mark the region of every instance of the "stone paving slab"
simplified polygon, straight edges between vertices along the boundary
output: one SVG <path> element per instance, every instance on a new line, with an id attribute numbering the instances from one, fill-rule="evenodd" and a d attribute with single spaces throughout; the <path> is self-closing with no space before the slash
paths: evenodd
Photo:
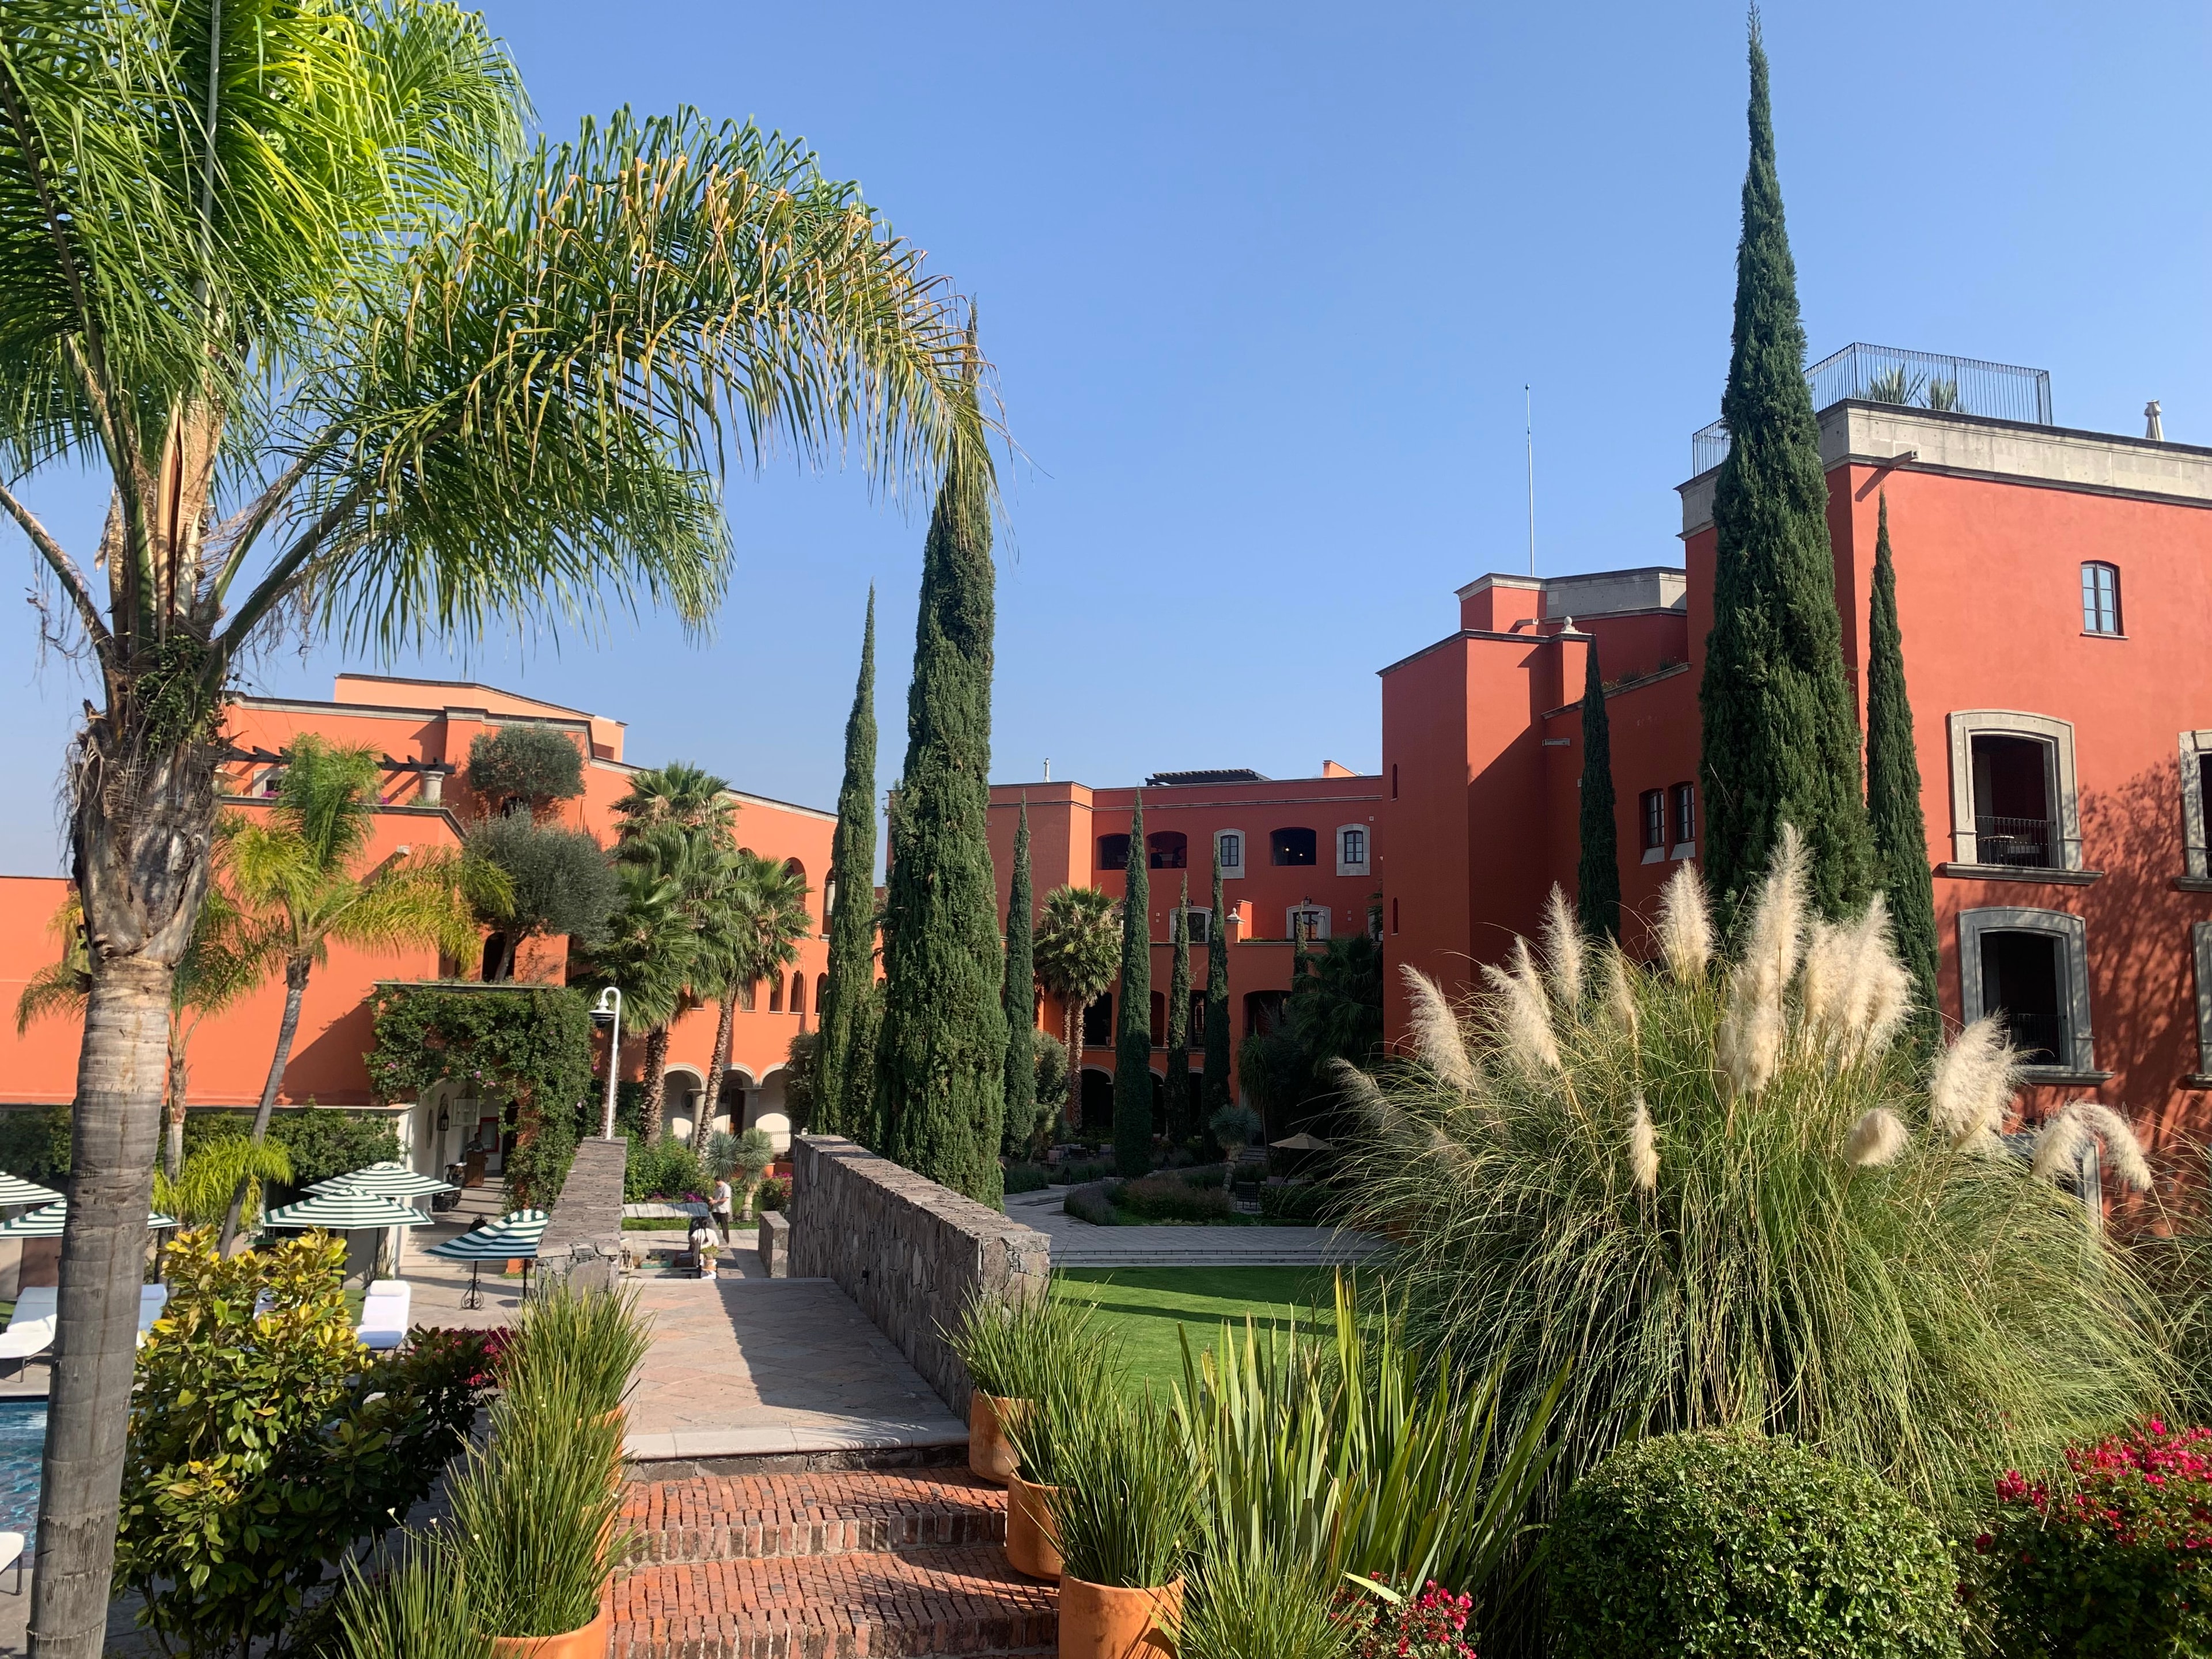
<path id="1" fill-rule="evenodd" d="M 631 1398 L 626 1455 L 633 1460 L 695 1459 L 891 1449 L 965 1443 L 966 1430 L 910 1364 L 834 1284 L 825 1279 L 647 1280 L 636 1285 L 641 1308 L 653 1320 L 653 1344 Z"/>
<path id="2" fill-rule="evenodd" d="M 1161 1225 L 1100 1226 L 1066 1214 L 1061 1207 L 1068 1188 L 1054 1188 L 1010 1196 L 1006 1200 L 1008 1215 L 1048 1235 L 1054 1268 L 1172 1266 L 1326 1266 L 1360 1261 L 1386 1250 L 1387 1242 L 1370 1235 L 1327 1227 Z"/>

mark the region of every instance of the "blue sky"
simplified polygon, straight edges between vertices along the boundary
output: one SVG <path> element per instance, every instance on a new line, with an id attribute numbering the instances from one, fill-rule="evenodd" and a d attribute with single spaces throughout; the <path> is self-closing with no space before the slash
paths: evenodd
<path id="1" fill-rule="evenodd" d="M 1690 431 L 1714 416 L 1727 351 L 1745 90 L 1741 6 L 1158 4 L 760 5 L 723 0 L 491 0 L 546 127 L 565 132 L 583 112 L 690 104 L 803 135 L 981 305 L 984 337 L 1024 458 L 1008 470 L 1000 564 L 994 777 L 1127 782 L 1155 769 L 1244 764 L 1279 777 L 1380 763 L 1376 669 L 1450 629 L 1457 585 L 1526 560 L 1522 386 L 1535 387 L 1538 565 L 1547 573 L 1674 561 Z M 1793 3 L 1768 9 L 1781 168 L 1812 351 L 1858 339 L 2048 368 L 2062 424 L 2139 433 L 2145 398 L 2163 398 L 2169 439 L 2212 445 L 2207 116 L 2212 14 L 2200 3 Z M 695 648 L 665 618 L 616 625 L 603 643 L 495 641 L 392 667 L 477 677 L 628 720 L 633 759 L 693 759 L 763 794 L 832 805 L 867 584 L 880 587 L 883 780 L 896 775 L 925 505 L 881 501 L 858 474 L 784 467 L 728 483 L 739 560 L 714 640 Z M 0 637 L 1 757 L 21 785 L 0 811 L 0 872 L 58 869 L 53 781 L 85 684 L 66 660 L 40 658 L 27 610 Z M 254 690 L 328 695 L 334 653 L 287 645 L 252 667 Z M 34 479 L 30 494 L 81 546 L 99 503 L 82 481 Z"/>

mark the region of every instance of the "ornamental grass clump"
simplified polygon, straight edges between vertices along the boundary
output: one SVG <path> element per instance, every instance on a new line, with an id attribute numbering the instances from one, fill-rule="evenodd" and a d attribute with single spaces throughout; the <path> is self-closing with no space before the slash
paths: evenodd
<path id="1" fill-rule="evenodd" d="M 1996 1482 L 1997 1516 L 1976 1541 L 1997 1650 L 2006 1656 L 2143 1656 L 2145 1659 L 2182 1659 L 2212 1653 L 2212 1429 L 2174 1430 L 2155 1418 L 2136 1429 L 2069 1450 L 2063 1478 L 2032 1480 L 2009 1471 Z"/>
<path id="2" fill-rule="evenodd" d="M 1062 1295 L 1055 1285 L 1043 1295 L 1000 1296 L 978 1291 L 963 1308 L 957 1325 L 945 1336 L 979 1390 L 1000 1399 L 1042 1399 L 1053 1380 L 1075 1375 L 1085 1365 L 1097 1365 L 1117 1353 L 1111 1338 L 1095 1322 L 1093 1304 Z"/>
<path id="3" fill-rule="evenodd" d="M 1133 1402 L 1110 1395 L 1093 1398 L 1080 1412 L 1056 1413 L 1054 1480 L 1048 1502 L 1066 1575 L 1107 1588 L 1141 1589 L 1164 1586 L 1182 1577 L 1198 1529 L 1197 1492 L 1181 1432 L 1170 1413 L 1148 1397 Z"/>
<path id="4" fill-rule="evenodd" d="M 1480 996 L 1456 1009 L 1410 969 L 1417 1057 L 1372 1077 L 1346 1067 L 1343 1083 L 1366 1121 L 1352 1150 L 1352 1221 L 1394 1238 L 1390 1285 L 1419 1344 L 1477 1366 L 1503 1365 L 1505 1420 L 1518 1426 L 1571 1361 L 1558 1415 L 1559 1490 L 1626 1440 L 1673 1431 L 1741 1426 L 1786 1436 L 1875 1472 L 1938 1512 L 1969 1503 L 1994 1468 L 2045 1467 L 2072 1440 L 2155 1408 L 2172 1382 L 2143 1282 L 2058 1186 L 2008 1153 L 1997 1133 L 2014 1094 L 2017 1059 L 1991 1020 L 1966 1027 L 1924 1073 L 1899 1037 L 1913 1006 L 1881 900 L 1840 924 L 1812 914 L 1798 838 L 1788 833 L 1724 963 L 1696 872 L 1686 865 L 1668 888 L 1655 931 L 1662 961 L 1649 967 L 1583 935 L 1556 895 L 1545 961 L 1520 943 Z M 2086 1133 L 2104 1142 L 2106 1167 L 2133 1181 L 2148 1178 L 2124 1121 L 2081 1109 L 2045 1128 L 2044 1170 L 2060 1173 Z"/>

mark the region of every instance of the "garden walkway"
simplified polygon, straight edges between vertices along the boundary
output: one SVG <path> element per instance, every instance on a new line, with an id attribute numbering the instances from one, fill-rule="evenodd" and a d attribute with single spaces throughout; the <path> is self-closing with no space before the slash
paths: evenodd
<path id="1" fill-rule="evenodd" d="M 1384 1241 L 1372 1236 L 1324 1227 L 1163 1225 L 1099 1226 L 1065 1214 L 1061 1207 L 1068 1188 L 1053 1187 L 1043 1191 L 1009 1195 L 1005 1202 L 1008 1216 L 1048 1235 L 1054 1268 L 1194 1266 L 1215 1267 L 1328 1266 L 1358 1262 L 1388 1248 Z"/>

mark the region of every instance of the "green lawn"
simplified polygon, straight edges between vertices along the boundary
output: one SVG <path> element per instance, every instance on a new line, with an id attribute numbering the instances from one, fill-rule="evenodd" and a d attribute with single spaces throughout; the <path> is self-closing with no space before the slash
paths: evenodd
<path id="1" fill-rule="evenodd" d="M 1180 1331 L 1187 1327 L 1194 1353 L 1213 1346 L 1225 1322 L 1240 1332 L 1249 1316 L 1263 1333 L 1305 1325 L 1316 1302 L 1326 1307 L 1333 1300 L 1334 1270 L 1286 1267 L 1177 1267 L 1070 1269 L 1054 1274 L 1068 1294 L 1091 1303 L 1124 1344 L 1132 1392 L 1150 1385 L 1156 1397 L 1164 1400 L 1183 1375 Z"/>

